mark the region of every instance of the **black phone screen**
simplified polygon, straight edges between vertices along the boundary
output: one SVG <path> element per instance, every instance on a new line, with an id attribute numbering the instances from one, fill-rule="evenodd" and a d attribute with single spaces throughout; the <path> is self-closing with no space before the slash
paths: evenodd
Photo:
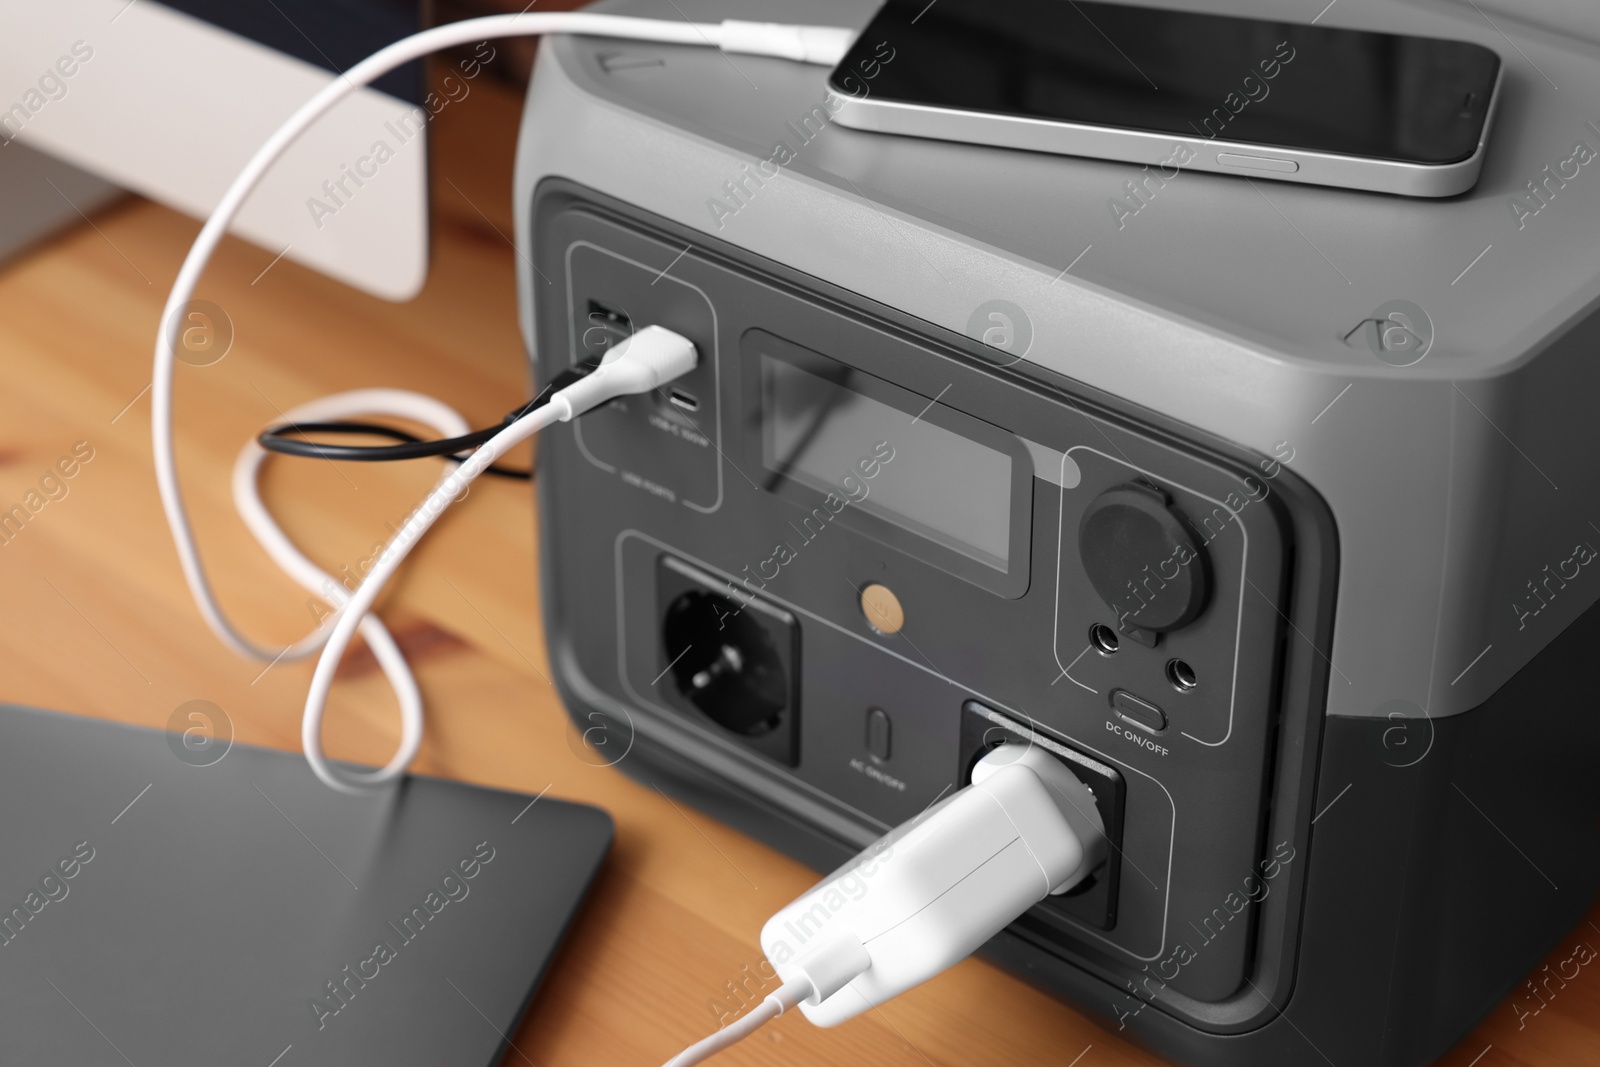
<path id="1" fill-rule="evenodd" d="M 1076 0 L 888 0 L 830 78 L 830 87 L 840 94 L 935 107 L 1431 165 L 1458 163 L 1475 153 L 1501 65 L 1496 52 L 1467 42 Z"/>

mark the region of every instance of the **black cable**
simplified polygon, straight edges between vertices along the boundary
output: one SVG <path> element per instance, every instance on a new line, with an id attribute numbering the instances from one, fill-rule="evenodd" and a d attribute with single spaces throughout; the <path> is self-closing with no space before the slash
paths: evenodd
<path id="1" fill-rule="evenodd" d="M 267 428 L 257 438 L 261 446 L 271 452 L 298 457 L 361 462 L 383 462 L 438 457 L 459 463 L 466 459 L 471 450 L 484 444 L 507 426 L 547 403 L 553 394 L 586 376 L 598 365 L 598 360 L 590 360 L 557 374 L 532 400 L 507 414 L 499 425 L 451 438 L 426 440 L 398 428 L 352 420 L 315 423 L 288 424 Z M 288 434 L 306 435 L 310 433 L 385 436 L 402 443 L 394 445 L 339 445 L 292 438 Z M 489 465 L 483 473 L 519 480 L 533 480 L 533 471 Z"/>
<path id="2" fill-rule="evenodd" d="M 309 458 L 363 462 L 381 462 L 438 457 L 460 463 L 470 454 L 458 450 L 473 447 L 483 442 L 468 440 L 486 432 L 491 437 L 498 429 L 443 440 L 427 440 L 400 429 L 380 424 L 352 420 L 324 423 L 301 423 L 270 428 L 257 438 L 265 449 L 281 454 Z M 387 437 L 403 443 L 396 445 L 340 445 L 284 437 L 289 433 L 373 436 Z M 532 471 L 490 465 L 483 473 L 500 477 L 529 480 L 533 477 Z"/>

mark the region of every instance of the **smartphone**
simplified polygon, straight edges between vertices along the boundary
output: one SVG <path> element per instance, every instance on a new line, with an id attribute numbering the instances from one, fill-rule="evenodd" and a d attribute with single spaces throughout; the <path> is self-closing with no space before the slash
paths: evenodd
<path id="1" fill-rule="evenodd" d="M 838 123 L 858 129 L 1136 163 L 1163 169 L 1164 179 L 1189 169 L 1421 197 L 1446 197 L 1466 191 L 1477 181 L 1501 84 L 1502 62 L 1493 50 L 1470 42 L 1080 0 L 887 0 L 829 79 Z"/>

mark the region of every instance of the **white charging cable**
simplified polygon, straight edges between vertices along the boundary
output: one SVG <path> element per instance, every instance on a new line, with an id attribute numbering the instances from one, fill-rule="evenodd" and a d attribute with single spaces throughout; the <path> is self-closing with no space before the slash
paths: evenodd
<path id="1" fill-rule="evenodd" d="M 458 468 L 447 473 L 384 547 L 353 595 L 338 608 L 308 690 L 302 720 L 302 742 L 308 762 L 318 777 L 334 788 L 352 792 L 387 781 L 404 770 L 400 752 L 384 767 L 370 772 L 337 772 L 322 754 L 320 732 L 328 695 L 344 651 L 385 585 L 415 545 L 453 501 L 500 455 L 557 421 L 567 421 L 619 396 L 650 392 L 694 369 L 699 357 L 692 342 L 660 326 L 648 326 L 610 349 L 599 367 L 588 376 L 552 395 L 548 403 L 521 417 L 474 451 Z M 420 742 L 421 726 L 419 709 L 415 741 Z"/>
<path id="2" fill-rule="evenodd" d="M 772 916 L 761 931 L 762 950 L 782 981 L 779 990 L 741 1019 L 668 1061 L 667 1067 L 687 1067 L 741 1039 L 795 1005 L 817 1026 L 835 1026 L 929 979 L 973 953 L 1033 905 L 1078 885 L 1105 861 L 1109 843 L 1092 791 L 1058 758 L 1036 745 L 1007 743 L 986 754 L 973 769 L 972 784 L 875 842 L 845 866 Z"/>
<path id="3" fill-rule="evenodd" d="M 330 644 L 346 616 L 345 605 L 335 603 L 336 613 L 311 633 L 282 649 L 251 642 L 225 615 L 208 580 L 189 521 L 177 475 L 172 423 L 176 333 L 203 273 L 241 207 L 275 161 L 311 125 L 340 100 L 392 70 L 445 48 L 497 38 L 563 33 L 720 48 L 728 52 L 773 56 L 826 66 L 839 63 L 854 37 L 849 29 L 727 21 L 716 24 L 565 12 L 492 16 L 444 25 L 401 39 L 350 68 L 305 103 L 259 149 L 232 184 L 202 228 L 183 263 L 164 308 L 155 347 L 152 386 L 152 444 L 159 493 L 187 584 L 207 626 L 228 646 L 243 656 L 271 662 L 302 658 Z M 322 758 L 319 731 L 323 706 L 338 656 L 319 665 L 303 723 L 302 737 L 310 764 L 327 784 L 346 791 L 391 780 L 403 772 L 421 741 L 421 701 L 409 669 L 388 632 L 379 626 L 363 630 L 401 702 L 402 742 L 393 759 L 381 769 L 343 779 Z M 259 504 L 253 474 L 261 459 L 248 452 L 249 486 L 240 509 L 262 546 L 302 585 L 328 577 L 289 543 Z M 553 401 L 502 432 L 475 455 L 483 454 L 498 441 L 494 455 L 562 416 Z M 384 552 L 394 565 L 371 573 L 361 588 L 374 587 L 373 595 L 350 598 L 361 603 L 342 638 L 346 644 L 403 552 Z M 390 395 L 395 406 L 369 406 L 364 413 L 414 417 L 416 394 Z M 470 461 L 445 477 L 464 484 L 483 469 Z M 406 549 L 431 523 L 431 518 L 407 542 Z"/>
<path id="4" fill-rule="evenodd" d="M 734 1045 L 770 1021 L 777 1018 L 815 993 L 810 981 L 802 977 L 787 982 L 739 1019 L 673 1057 L 664 1067 L 691 1067 Z"/>
<path id="5" fill-rule="evenodd" d="M 236 510 L 260 545 L 285 573 L 335 610 L 349 597 L 347 587 L 304 555 L 279 526 L 261 500 L 258 481 L 259 472 L 269 453 L 252 437 L 235 460 L 232 485 Z M 377 414 L 404 418 L 427 426 L 443 437 L 457 437 L 469 431 L 467 421 L 449 406 L 433 398 L 402 390 L 370 389 L 334 394 L 294 408 L 283 416 L 290 425 Z M 400 710 L 401 738 L 393 758 L 378 773 L 385 778 L 401 773 L 415 756 L 423 734 L 422 698 L 407 661 L 384 624 L 376 615 L 368 614 L 362 617 L 359 630 L 395 693 Z M 286 650 L 282 658 L 307 655 L 323 645 L 333 620 L 331 610 L 311 636 Z M 447 470 L 439 484 L 451 474 Z"/>

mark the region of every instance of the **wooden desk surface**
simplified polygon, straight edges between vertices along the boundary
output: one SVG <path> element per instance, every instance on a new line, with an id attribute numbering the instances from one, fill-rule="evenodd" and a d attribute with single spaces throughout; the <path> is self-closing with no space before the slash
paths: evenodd
<path id="1" fill-rule="evenodd" d="M 157 502 L 149 444 L 150 351 L 163 299 L 199 224 L 151 203 L 131 199 L 0 271 L 0 512 L 23 500 L 49 466 L 84 440 L 94 455 L 0 552 L 0 699 L 162 728 L 183 702 L 202 697 L 223 707 L 243 742 L 298 750 L 299 714 L 311 664 L 263 665 L 234 658 L 204 627 L 188 594 Z M 589 802 L 611 811 L 619 829 L 614 854 L 504 1062 L 652 1067 L 716 1026 L 712 1004 L 761 959 L 756 933 L 767 916 L 815 881 L 815 873 L 614 770 L 585 764 L 549 680 L 537 603 L 534 512 L 527 485 L 485 479 L 427 537 L 380 606 L 413 663 L 427 703 L 427 732 L 417 771 Z M 496 422 L 527 387 L 516 320 L 509 182 L 519 100 L 485 83 L 441 117 L 435 131 L 435 241 L 432 275 L 420 299 L 395 307 L 359 293 L 239 242 L 226 244 L 198 292 L 227 310 L 237 331 L 232 352 L 210 368 L 179 367 L 176 441 L 189 505 L 222 602 L 258 641 L 286 643 L 315 622 L 305 593 L 276 571 L 232 512 L 228 472 L 241 443 L 287 408 L 332 391 L 368 386 L 411 387 L 454 404 L 475 426 Z M 717 1063 L 1153 1067 L 1161 1061 L 986 963 L 971 960 L 883 1008 L 830 1032 L 785 1017 Z M 289 533 L 329 570 L 356 563 L 419 499 L 438 472 L 430 463 L 374 466 L 277 459 L 267 467 L 264 492 Z M 1600 1064 L 1600 976 L 1587 970 L 1523 1028 L 1505 1004 L 1441 1062 L 1452 1067 Z M 346 660 L 325 735 L 332 755 L 377 762 L 387 759 L 398 736 L 391 695 L 371 659 L 358 651 Z M 1579 940 L 1600 947 L 1600 909 L 1550 957 L 1564 959 Z"/>

